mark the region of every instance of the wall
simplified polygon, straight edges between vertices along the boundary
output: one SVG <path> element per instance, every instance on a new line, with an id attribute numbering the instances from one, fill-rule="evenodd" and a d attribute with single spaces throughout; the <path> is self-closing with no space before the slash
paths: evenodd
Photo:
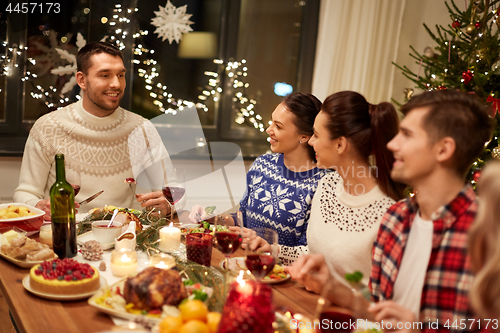
<path id="1" fill-rule="evenodd" d="M 22 157 L 0 157 L 0 203 L 8 202 L 12 202 L 12 196 L 14 191 L 18 184 L 19 178 L 19 173 L 21 165 Z"/>
<path id="2" fill-rule="evenodd" d="M 452 22 L 447 9 L 443 0 L 406 0 L 402 23 L 396 62 L 399 66 L 406 66 L 411 69 L 414 73 L 418 73 L 419 65 L 409 54 L 411 50 L 409 46 L 413 46 L 421 55 L 426 46 L 436 47 L 436 44 L 424 28 L 423 23 L 427 25 L 433 33 L 436 33 L 435 24 L 446 26 L 446 25 Z M 394 79 L 391 97 L 400 103 L 404 103 L 404 95 L 403 90 L 406 88 L 412 88 L 416 85 L 404 76 L 399 69 L 395 68 L 393 79 Z M 456 1 L 457 6 L 462 9 L 465 5 L 464 2 Z"/>

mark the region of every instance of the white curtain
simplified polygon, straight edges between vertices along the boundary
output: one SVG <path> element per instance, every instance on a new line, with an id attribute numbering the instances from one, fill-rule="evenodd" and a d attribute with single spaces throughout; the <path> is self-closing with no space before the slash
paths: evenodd
<path id="1" fill-rule="evenodd" d="M 370 103 L 378 103 L 384 101 L 390 101 L 395 67 L 390 63 L 396 59 L 399 38 L 406 0 L 321 0 L 320 17 L 312 91 L 321 101 L 331 94 L 343 90 L 352 90 L 363 94 Z"/>

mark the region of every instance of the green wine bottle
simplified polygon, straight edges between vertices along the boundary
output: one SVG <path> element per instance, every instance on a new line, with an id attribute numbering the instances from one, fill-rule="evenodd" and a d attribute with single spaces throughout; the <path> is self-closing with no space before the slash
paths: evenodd
<path id="1" fill-rule="evenodd" d="M 50 199 L 52 226 L 53 242 L 53 251 L 61 258 L 70 258 L 77 255 L 76 227 L 75 212 L 74 191 L 71 185 L 66 180 L 65 175 L 64 154 L 58 154 L 55 156 L 56 168 L 56 181 L 52 186 L 50 190 Z"/>

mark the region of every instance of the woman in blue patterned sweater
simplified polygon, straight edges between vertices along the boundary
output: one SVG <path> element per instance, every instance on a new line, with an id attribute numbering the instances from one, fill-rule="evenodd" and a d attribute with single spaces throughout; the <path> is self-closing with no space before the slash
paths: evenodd
<path id="1" fill-rule="evenodd" d="M 312 94 L 292 93 L 281 102 L 272 113 L 272 122 L 266 131 L 269 135 L 272 153 L 259 156 L 253 164 L 247 174 L 247 187 L 244 196 L 240 202 L 240 209 L 243 214 L 244 226 L 251 229 L 259 227 L 265 227 L 274 229 L 278 232 L 280 245 L 290 246 L 307 245 L 306 232 L 310 214 L 311 202 L 320 179 L 331 171 L 317 168 L 314 150 L 307 144 L 313 133 L 313 126 L 315 118 L 321 108 L 321 102 Z M 194 206 L 190 216 L 191 220 L 196 221 L 200 215 L 204 220 L 204 209 L 200 206 Z"/>

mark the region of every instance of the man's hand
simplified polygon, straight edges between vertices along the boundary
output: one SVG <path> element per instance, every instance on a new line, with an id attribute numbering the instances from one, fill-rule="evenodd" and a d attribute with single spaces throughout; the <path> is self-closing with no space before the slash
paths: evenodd
<path id="1" fill-rule="evenodd" d="M 161 191 L 152 192 L 143 194 L 136 194 L 136 200 L 141 203 L 141 207 L 155 208 L 159 208 L 167 217 L 171 213 L 169 204 Z"/>
<path id="2" fill-rule="evenodd" d="M 303 285 L 308 290 L 317 293 L 321 293 L 324 285 L 331 280 L 336 280 L 332 278 L 324 257 L 322 254 L 307 254 L 299 257 L 292 265 L 285 268 L 287 272 L 291 275 L 292 279 L 296 280 Z"/>
<path id="3" fill-rule="evenodd" d="M 37 208 L 45 212 L 45 215 L 43 216 L 44 220 L 49 221 L 51 221 L 51 214 L 50 199 L 43 199 L 45 200 L 41 200 L 35 204 L 35 208 Z M 77 209 L 81 207 L 80 206 L 76 201 L 75 204 L 75 213 L 79 213 Z"/>
<path id="4" fill-rule="evenodd" d="M 368 312 L 373 313 L 375 316 L 376 323 L 384 320 L 384 322 L 391 322 L 393 329 L 391 332 L 406 333 L 416 333 L 421 331 L 417 329 L 413 329 L 416 324 L 417 320 L 415 314 L 410 310 L 401 305 L 398 304 L 393 301 L 382 301 L 372 305 L 368 308 Z M 399 326 L 404 328 L 399 330 L 397 330 L 398 324 L 399 322 Z M 413 327 L 409 330 L 403 327 Z M 409 322 L 410 324 L 404 325 Z"/>
<path id="5" fill-rule="evenodd" d="M 35 208 L 37 208 L 45 212 L 45 215 L 43 216 L 44 220 L 49 221 L 51 221 L 51 216 L 50 199 L 39 200 L 35 205 Z"/>

